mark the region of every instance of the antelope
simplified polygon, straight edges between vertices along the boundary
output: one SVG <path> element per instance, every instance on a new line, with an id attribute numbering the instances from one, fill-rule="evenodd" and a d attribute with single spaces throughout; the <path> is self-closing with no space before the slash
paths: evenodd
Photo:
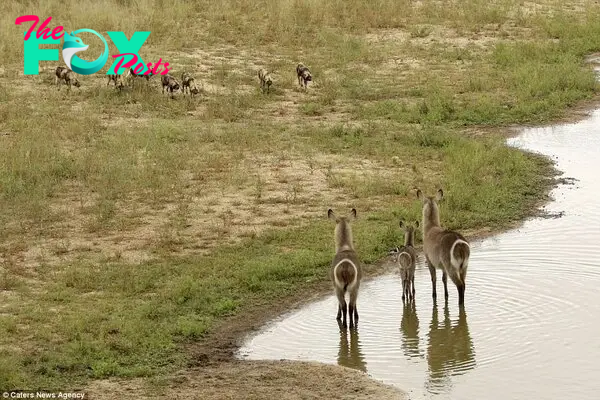
<path id="1" fill-rule="evenodd" d="M 470 254 L 470 246 L 468 242 L 460 233 L 442 228 L 440 222 L 440 215 L 438 202 L 442 200 L 444 195 L 443 190 L 439 189 L 435 196 L 425 196 L 419 188 L 416 196 L 423 202 L 423 247 L 431 277 L 433 290 L 432 295 L 434 302 L 437 296 L 436 287 L 436 268 L 441 269 L 443 273 L 442 278 L 444 289 L 445 299 L 448 299 L 447 279 L 448 275 L 458 289 L 459 305 L 464 305 L 465 282 Z"/>
<path id="2" fill-rule="evenodd" d="M 55 71 L 55 83 L 60 91 L 60 85 L 63 80 L 70 90 L 71 89 L 71 85 L 75 86 L 79 88 L 80 84 L 74 72 L 66 67 L 58 66 Z"/>
<path id="3" fill-rule="evenodd" d="M 266 69 L 262 68 L 258 71 L 258 75 L 260 82 L 260 86 L 263 92 L 264 92 L 266 86 L 267 90 L 267 94 L 270 90 L 270 86 L 272 85 L 273 81 L 271 75 Z"/>
<path id="4" fill-rule="evenodd" d="M 343 327 L 347 327 L 347 312 L 349 312 L 350 325 L 351 329 L 358 321 L 358 314 L 356 304 L 362 274 L 361 265 L 353 245 L 353 240 L 350 221 L 356 219 L 356 211 L 353 207 L 349 216 L 345 217 L 337 217 L 331 208 L 328 211 L 328 218 L 334 220 L 336 224 L 334 233 L 336 253 L 331 265 L 330 275 L 338 301 L 338 310 L 336 320 L 340 321 L 343 315 Z M 349 304 L 347 305 L 345 297 L 347 291 L 349 294 Z"/>
<path id="5" fill-rule="evenodd" d="M 402 221 L 400 221 L 399 226 L 404 229 L 405 236 L 404 245 L 399 248 L 397 247 L 392 251 L 395 255 L 395 262 L 399 264 L 400 273 L 402 281 L 403 292 L 402 297 L 403 302 L 406 298 L 409 301 L 414 300 L 415 292 L 414 279 L 417 257 L 417 253 L 414 247 L 414 243 L 415 229 L 419 227 L 418 221 L 415 221 L 415 227 L 407 225 Z"/>
<path id="6" fill-rule="evenodd" d="M 301 86 L 303 85 L 305 89 L 307 88 L 307 84 L 312 81 L 312 76 L 309 69 L 304 64 L 300 63 L 297 66 L 296 71 L 299 85 Z"/>

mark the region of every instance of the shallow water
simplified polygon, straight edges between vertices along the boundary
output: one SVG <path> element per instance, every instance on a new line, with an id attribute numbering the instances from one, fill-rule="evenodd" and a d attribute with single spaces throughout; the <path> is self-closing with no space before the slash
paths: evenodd
<path id="1" fill-rule="evenodd" d="M 563 214 L 561 218 L 529 220 L 519 229 L 473 244 L 466 289 L 464 311 L 459 311 L 456 288 L 449 282 L 450 299 L 445 307 L 441 279 L 438 272 L 438 300 L 436 306 L 432 303 L 430 278 L 421 254 L 415 278 L 416 307 L 404 306 L 401 299 L 401 281 L 397 275 L 388 275 L 363 283 L 357 304 L 360 320 L 356 332 L 341 331 L 335 320 L 337 302 L 333 295 L 274 321 L 240 349 L 240 357 L 251 359 L 281 359 L 312 360 L 343 365 L 367 372 L 374 378 L 406 390 L 412 399 L 595 399 L 600 398 L 600 186 L 600 109 L 580 123 L 544 128 L 528 129 L 509 142 L 513 145 L 555 157 L 563 176 L 577 178 L 574 184 L 561 185 L 552 192 L 554 200 L 545 209 L 552 213 Z"/>

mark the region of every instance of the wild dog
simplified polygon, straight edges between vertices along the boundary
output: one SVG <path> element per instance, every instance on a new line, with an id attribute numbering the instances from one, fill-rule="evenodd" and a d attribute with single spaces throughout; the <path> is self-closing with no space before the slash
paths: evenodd
<path id="1" fill-rule="evenodd" d="M 122 90 L 125 87 L 122 75 L 113 74 L 109 74 L 108 76 L 107 74 L 108 79 L 106 87 L 107 86 L 109 86 L 111 82 L 113 82 L 116 89 Z"/>
<path id="2" fill-rule="evenodd" d="M 79 88 L 80 84 L 74 72 L 66 67 L 58 66 L 55 71 L 55 83 L 60 91 L 60 85 L 63 80 L 68 87 L 70 91 L 71 85 L 75 86 Z"/>
<path id="3" fill-rule="evenodd" d="M 443 199 L 444 194 L 442 189 L 437 190 L 436 196 L 425 196 L 419 188 L 416 196 L 423 202 L 423 247 L 431 277 L 433 289 L 432 294 L 434 301 L 437 297 L 436 288 L 436 268 L 441 269 L 443 273 L 442 278 L 444 289 L 445 299 L 448 299 L 447 281 L 448 275 L 457 288 L 459 297 L 459 306 L 464 304 L 465 282 L 470 254 L 470 246 L 468 242 L 460 233 L 442 228 L 440 222 L 440 215 L 438 202 Z"/>
<path id="4" fill-rule="evenodd" d="M 180 86 L 179 82 L 169 74 L 161 76 L 162 90 L 163 95 L 166 87 L 167 89 L 168 94 L 170 92 L 173 96 L 173 92 L 179 90 Z"/>
<path id="5" fill-rule="evenodd" d="M 264 92 L 266 86 L 267 90 L 267 93 L 269 93 L 273 80 L 270 73 L 266 70 L 266 69 L 262 68 L 258 71 L 258 75 L 260 82 L 260 86 L 263 92 Z"/>
<path id="6" fill-rule="evenodd" d="M 296 66 L 296 71 L 299 85 L 304 87 L 306 90 L 308 82 L 312 82 L 312 76 L 309 69 L 304 64 L 300 63 Z"/>
<path id="7" fill-rule="evenodd" d="M 403 292 L 402 297 L 403 302 L 406 298 L 409 301 L 414 300 L 415 293 L 414 280 L 417 257 L 417 253 L 414 247 L 414 243 L 415 229 L 419 227 L 418 221 L 415 221 L 415 227 L 406 224 L 402 221 L 400 221 L 399 226 L 404 229 L 405 236 L 404 245 L 399 248 L 397 247 L 392 251 L 395 255 L 395 262 L 398 264 L 402 281 Z"/>
<path id="8" fill-rule="evenodd" d="M 199 91 L 197 87 L 194 78 L 188 73 L 183 71 L 181 81 L 181 85 L 182 93 L 185 94 L 186 92 L 186 88 L 191 95 L 195 95 L 199 93 Z"/>
<path id="9" fill-rule="evenodd" d="M 200 91 L 196 85 L 194 84 L 195 85 L 191 88 L 190 92 L 192 96 L 194 96 L 200 93 Z"/>
<path id="10" fill-rule="evenodd" d="M 338 312 L 336 318 L 339 322 L 343 318 L 342 326 L 347 327 L 347 312 L 349 312 L 350 325 L 351 329 L 358 321 L 358 314 L 356 304 L 362 273 L 360 261 L 353 245 L 353 240 L 350 221 L 356 219 L 356 210 L 352 209 L 350 215 L 346 217 L 337 217 L 332 209 L 328 209 L 328 218 L 336 221 L 336 226 L 334 231 L 335 247 L 336 253 L 331 265 L 330 275 L 338 301 Z M 346 303 L 345 295 L 347 291 L 349 294 L 349 304 Z"/>
<path id="11" fill-rule="evenodd" d="M 132 81 L 133 78 L 145 78 L 148 83 L 149 79 L 154 75 L 150 72 L 147 74 L 137 74 L 135 73 L 133 68 L 131 66 L 126 77 L 127 80 L 132 82 L 132 85 L 135 80 Z"/>

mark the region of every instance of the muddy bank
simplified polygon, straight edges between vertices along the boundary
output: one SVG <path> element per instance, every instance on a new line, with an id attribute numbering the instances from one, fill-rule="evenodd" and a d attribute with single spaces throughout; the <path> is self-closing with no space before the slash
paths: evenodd
<path id="1" fill-rule="evenodd" d="M 308 399 L 328 399 L 403 400 L 408 398 L 405 393 L 397 389 L 372 380 L 366 374 L 348 368 L 311 362 L 277 361 L 255 361 L 249 362 L 234 361 L 207 365 L 202 368 L 194 368 L 175 376 L 167 387 L 153 393 L 146 392 L 144 383 L 139 380 L 119 382 L 110 380 L 93 382 L 88 391 L 90 398 L 111 400 L 117 398 L 155 399 L 164 398 L 209 399 L 278 399 L 285 400 Z"/>

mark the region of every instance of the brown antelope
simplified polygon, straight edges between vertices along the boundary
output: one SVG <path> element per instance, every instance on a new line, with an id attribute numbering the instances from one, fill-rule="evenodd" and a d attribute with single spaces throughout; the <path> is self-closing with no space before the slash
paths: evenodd
<path id="1" fill-rule="evenodd" d="M 442 189 L 438 190 L 435 197 L 431 196 L 425 196 L 419 188 L 416 195 L 423 203 L 423 247 L 431 277 L 433 289 L 432 294 L 434 301 L 437 297 L 436 288 L 436 268 L 441 269 L 443 273 L 442 278 L 444 289 L 445 299 L 448 300 L 447 278 L 449 277 L 457 287 L 459 298 L 459 306 L 464 304 L 465 281 L 470 253 L 470 246 L 468 242 L 460 233 L 442 228 L 440 222 L 440 214 L 437 202 L 442 200 L 444 194 Z"/>
<path id="2" fill-rule="evenodd" d="M 361 266 L 358 256 L 354 249 L 350 221 L 356 219 L 356 210 L 352 209 L 349 217 L 337 217 L 332 209 L 328 209 L 328 219 L 335 220 L 336 224 L 334 233 L 336 254 L 331 265 L 330 276 L 332 280 L 337 298 L 339 303 L 338 307 L 337 320 L 343 319 L 342 326 L 347 327 L 347 312 L 349 312 L 350 326 L 351 327 L 358 322 L 358 314 L 356 304 L 360 283 L 362 275 Z M 348 309 L 345 297 L 347 291 L 349 294 L 349 300 Z"/>
<path id="3" fill-rule="evenodd" d="M 414 279 L 417 257 L 417 253 L 414 247 L 414 243 L 415 229 L 419 227 L 418 221 L 415 221 L 415 227 L 406 224 L 402 221 L 400 221 L 399 226 L 404 229 L 405 236 L 404 245 L 399 248 L 397 247 L 392 251 L 395 255 L 395 261 L 399 266 L 403 289 L 402 300 L 413 301 L 415 294 Z"/>

